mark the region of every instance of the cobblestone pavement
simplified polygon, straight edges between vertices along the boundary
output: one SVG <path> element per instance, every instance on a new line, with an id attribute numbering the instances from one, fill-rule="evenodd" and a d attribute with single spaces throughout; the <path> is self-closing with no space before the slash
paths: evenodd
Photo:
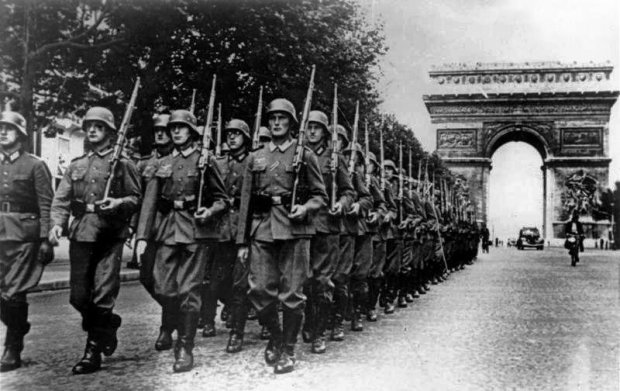
<path id="1" fill-rule="evenodd" d="M 172 352 L 157 353 L 152 347 L 158 330 L 159 309 L 138 284 L 123 285 L 117 308 L 124 322 L 120 332 L 120 346 L 114 356 L 105 359 L 102 372 L 87 376 L 71 376 L 71 367 L 81 355 L 85 338 L 77 314 L 69 305 L 67 292 L 31 295 L 32 329 L 26 339 L 25 368 L 0 375 L 1 390 L 72 390 L 85 389 L 130 390 L 173 389 L 233 390 L 531 390 L 618 390 L 620 325 L 619 297 L 620 252 L 588 252 L 582 254 L 582 263 L 573 269 L 564 250 L 524 251 L 491 248 L 491 255 L 481 255 L 475 264 L 453 275 L 407 308 L 365 326 L 363 333 L 347 333 L 346 343 L 331 342 L 325 355 L 310 355 L 307 345 L 299 344 L 298 369 L 291 374 L 275 376 L 262 360 L 263 341 L 257 340 L 258 324 L 250 322 L 245 351 L 233 356 L 224 352 L 227 334 L 218 322 L 218 336 L 211 339 L 197 338 L 195 370 L 184 374 L 172 374 Z"/>

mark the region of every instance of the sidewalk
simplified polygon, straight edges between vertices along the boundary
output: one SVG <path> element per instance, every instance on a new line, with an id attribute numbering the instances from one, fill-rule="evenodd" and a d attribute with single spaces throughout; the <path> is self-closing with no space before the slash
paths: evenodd
<path id="1" fill-rule="evenodd" d="M 69 241 L 65 237 L 55 249 L 55 261 L 46 266 L 39 284 L 29 292 L 38 292 L 56 290 L 69 289 L 69 276 L 70 270 L 68 250 L 69 246 Z M 123 256 L 121 270 L 121 282 L 135 281 L 139 279 L 139 271 L 134 269 L 129 269 L 126 267 L 127 263 L 131 258 L 131 250 L 125 246 L 123 250 Z"/>

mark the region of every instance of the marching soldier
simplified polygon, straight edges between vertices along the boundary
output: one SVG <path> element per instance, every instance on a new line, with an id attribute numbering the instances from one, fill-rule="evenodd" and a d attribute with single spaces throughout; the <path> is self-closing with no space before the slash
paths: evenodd
<path id="1" fill-rule="evenodd" d="M 365 219 L 369 218 L 373 225 L 379 217 L 371 210 L 373 206 L 373 198 L 365 183 L 365 156 L 359 143 L 353 143 L 345 152 L 345 157 L 351 160 L 356 153 L 354 172 L 351 179 L 356 193 L 355 201 L 343 219 L 345 227 L 351 235 L 342 235 L 345 239 L 345 244 L 341 243 L 341 257 L 350 257 L 351 267 L 348 276 L 343 273 L 346 289 L 348 296 L 342 303 L 342 307 L 336 305 L 336 311 L 334 317 L 334 336 L 338 336 L 337 332 L 342 332 L 342 320 L 345 315 L 344 310 L 352 308 L 351 330 L 356 332 L 363 331 L 362 310 L 367 301 L 368 295 L 367 279 L 372 261 L 372 239 L 368 231 L 368 225 Z M 342 264 L 349 264 L 348 260 Z M 352 240 L 349 245 L 348 240 Z"/>
<path id="2" fill-rule="evenodd" d="M 116 135 L 113 113 L 102 107 L 94 107 L 88 110 L 83 120 L 83 128 L 91 148 L 89 152 L 71 162 L 57 189 L 51 208 L 51 218 L 54 225 L 50 232 L 50 241 L 56 245 L 71 214 L 74 218 L 69 228 L 70 286 L 70 302 L 81 314 L 83 328 L 88 334 L 84 356 L 73 368 L 73 374 L 85 374 L 97 371 L 101 364 L 101 353 L 109 357 L 117 347 L 116 332 L 121 323 L 121 317 L 113 312 L 120 285 L 121 256 L 124 243 L 129 236 L 129 218 L 137 210 L 141 195 L 140 179 L 134 163 L 123 156 L 118 162 L 116 172 L 110 172 L 114 139 Z M 102 199 L 108 175 L 114 175 L 109 198 Z"/>
<path id="3" fill-rule="evenodd" d="M 148 239 L 156 242 L 154 274 L 154 290 L 164 310 L 177 314 L 177 341 L 174 351 L 175 355 L 174 372 L 188 372 L 193 366 L 192 352 L 201 304 L 200 292 L 205 270 L 205 258 L 209 242 L 218 239 L 217 229 L 213 223 L 227 208 L 227 195 L 213 156 L 209 155 L 206 161 L 204 199 L 212 201 L 211 206 L 197 209 L 199 189 L 201 181 L 198 165 L 201 155 L 196 143 L 199 136 L 195 116 L 187 110 L 177 110 L 171 113 L 168 124 L 168 131 L 174 144 L 174 152 L 159 160 L 147 184 L 137 230 L 137 252 L 139 256 L 143 255 Z"/>
<path id="4" fill-rule="evenodd" d="M 230 353 L 235 353 L 242 350 L 245 326 L 250 305 L 247 298 L 248 284 L 248 270 L 245 264 L 237 262 L 237 251 L 236 238 L 243 178 L 247 163 L 248 151 L 251 144 L 250 128 L 244 120 L 232 119 L 226 124 L 223 136 L 229 148 L 229 155 L 217 158 L 217 164 L 226 188 L 230 203 L 230 207 L 227 213 L 223 216 L 220 230 L 221 236 L 215 247 L 214 255 L 210 268 L 207 272 L 209 283 L 206 297 L 206 312 L 205 316 L 207 324 L 213 325 L 218 298 L 225 303 L 230 310 L 230 319 L 232 326 L 226 351 Z M 205 332 L 209 327 L 205 326 Z"/>
<path id="5" fill-rule="evenodd" d="M 348 210 L 355 194 L 346 167 L 343 156 L 328 145 L 333 129 L 328 126 L 328 118 L 326 114 L 320 111 L 310 111 L 308 119 L 307 139 L 309 148 L 316 154 L 328 194 L 333 195 L 333 183 L 335 179 L 337 191 L 336 198 L 330 205 L 322 205 L 313 221 L 316 228 L 316 235 L 312 237 L 310 247 L 311 277 L 304 290 L 308 299 L 305 310 L 305 319 L 303 335 L 306 342 L 311 342 L 311 352 L 320 354 L 326 352 L 325 337 L 326 324 L 331 308 L 334 286 L 332 282 L 333 273 L 338 262 L 339 250 L 339 238 L 342 210 Z M 334 152 L 338 156 L 336 167 L 331 166 L 336 163 L 332 161 Z"/>
<path id="6" fill-rule="evenodd" d="M 138 171 L 142 177 L 142 187 L 144 191 L 148 182 L 154 174 L 159 159 L 166 157 L 172 153 L 173 147 L 172 139 L 167 131 L 167 127 L 170 115 L 168 114 L 160 114 L 155 116 L 153 128 L 154 134 L 154 151 L 149 155 L 144 157 L 138 162 L 137 167 Z M 161 297 L 156 295 L 154 289 L 154 279 L 153 274 L 156 244 L 151 240 L 147 241 L 145 250 L 140 259 L 140 281 L 147 291 L 156 301 Z M 162 307 L 162 315 L 161 319 L 160 333 L 155 343 L 155 349 L 160 351 L 170 349 L 172 345 L 171 333 L 176 329 L 176 321 L 178 314 L 174 313 L 170 308 L 159 303 Z M 135 220 L 132 224 L 135 230 L 139 213 L 134 214 Z M 133 255 L 137 258 L 135 250 Z"/>
<path id="7" fill-rule="evenodd" d="M 262 126 L 259 129 L 258 140 L 259 138 L 259 144 L 261 147 L 268 143 L 272 138 L 270 130 L 266 127 Z"/>
<path id="8" fill-rule="evenodd" d="M 250 256 L 249 287 L 249 298 L 257 309 L 261 322 L 270 332 L 271 337 L 265 351 L 266 364 L 275 365 L 274 373 L 286 373 L 294 370 L 295 358 L 294 351 L 303 318 L 306 297 L 303 293 L 303 287 L 308 277 L 310 262 L 310 239 L 316 231 L 310 219 L 326 202 L 327 197 L 320 168 L 316 156 L 307 148 L 301 149 L 301 174 L 297 178 L 294 164 L 296 140 L 292 138 L 291 132 L 298 123 L 293 104 L 285 99 L 275 99 L 268 106 L 267 113 L 272 140 L 262 148 L 250 155 L 244 178 L 242 193 L 237 241 L 241 246 L 238 253 L 241 262 L 246 262 Z M 283 330 L 281 326 L 276 306 L 279 301 L 283 306 Z M 299 199 L 291 199 L 295 181 L 299 183 L 298 191 Z"/>
<path id="9" fill-rule="evenodd" d="M 398 286 L 398 276 L 401 266 L 401 260 L 403 249 L 402 235 L 398 227 L 400 215 L 394 220 L 394 224 L 389 232 L 386 247 L 386 260 L 384 268 L 385 283 L 382 297 L 384 305 L 384 314 L 392 314 L 395 310 L 394 302 L 396 298 Z M 399 182 L 395 163 L 391 160 L 384 160 L 384 169 L 386 177 L 386 184 L 390 191 L 398 209 L 401 201 L 395 197 L 399 192 Z"/>
<path id="10" fill-rule="evenodd" d="M 366 313 L 367 320 L 373 322 L 377 321 L 377 316 L 376 309 L 383 281 L 383 270 L 386 260 L 386 242 L 388 238 L 391 222 L 396 216 L 396 206 L 391 196 L 392 194 L 387 187 L 382 193 L 379 175 L 380 177 L 380 167 L 378 162 L 374 153 L 369 152 L 369 165 L 368 170 L 371 177 L 371 185 L 370 189 L 375 204 L 375 208 L 380 214 L 380 221 L 378 226 L 372 236 L 373 244 L 372 261 L 369 272 L 368 279 L 368 285 L 369 289 Z"/>
<path id="11" fill-rule="evenodd" d="M 24 336 L 29 332 L 27 292 L 38 284 L 44 268 L 53 258 L 53 249 L 47 238 L 50 226 L 50 208 L 53 195 L 51 174 L 46 164 L 35 156 L 25 152 L 24 148 L 28 138 L 25 118 L 17 112 L 7 111 L 0 113 L 0 296 L 0 319 L 6 326 L 5 348 L 0 363 L 0 372 L 13 370 L 20 367 Z"/>

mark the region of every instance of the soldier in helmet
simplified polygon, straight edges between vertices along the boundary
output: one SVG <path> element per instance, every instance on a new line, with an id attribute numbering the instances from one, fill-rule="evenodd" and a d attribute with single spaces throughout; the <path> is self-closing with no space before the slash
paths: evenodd
<path id="1" fill-rule="evenodd" d="M 137 163 L 137 168 L 142 178 L 142 185 L 144 191 L 147 183 L 154 174 L 158 161 L 171 153 L 173 149 L 173 143 L 167 128 L 170 114 L 159 114 L 154 116 L 153 130 L 154 134 L 154 149 L 151 154 L 144 157 Z M 159 300 L 159 296 L 155 294 L 153 273 L 156 245 L 154 241 L 148 240 L 146 248 L 140 259 L 140 281 L 147 291 L 155 300 Z M 159 337 L 157 339 L 155 345 L 155 350 L 169 350 L 172 346 L 171 332 L 176 328 L 177 314 L 170 308 L 159 303 L 162 307 L 162 318 Z M 139 213 L 135 213 L 132 226 L 135 230 L 137 224 Z M 135 250 L 133 255 L 136 256 Z"/>
<path id="2" fill-rule="evenodd" d="M 46 163 L 24 150 L 28 137 L 25 118 L 17 112 L 5 111 L 0 114 L 0 192 L 0 319 L 6 326 L 5 348 L 0 361 L 0 372 L 9 371 L 20 367 L 24 336 L 29 332 L 27 292 L 38 284 L 44 268 L 53 258 L 53 249 L 46 237 L 50 227 L 50 208 L 53 195 L 51 175 Z"/>
<path id="3" fill-rule="evenodd" d="M 353 310 L 351 326 L 351 330 L 358 332 L 363 330 L 362 315 L 362 310 L 365 310 L 368 294 L 367 278 L 372 260 L 372 240 L 366 218 L 370 217 L 370 221 L 373 225 L 379 218 L 373 210 L 373 198 L 365 182 L 365 156 L 360 144 L 354 143 L 344 151 L 349 167 L 351 158 L 355 160 L 354 170 L 351 174 L 351 178 L 355 192 L 355 198 L 350 210 L 346 212 L 343 220 L 344 232 L 340 238 L 340 261 L 335 275 L 336 287 L 336 301 L 332 339 L 337 340 L 342 340 L 344 336 L 342 322 L 348 308 Z"/>
<path id="4" fill-rule="evenodd" d="M 306 298 L 302 291 L 306 281 L 310 259 L 310 238 L 316 232 L 310 217 L 326 203 L 327 194 L 316 156 L 307 148 L 301 149 L 302 162 L 300 176 L 296 178 L 294 159 L 296 155 L 296 141 L 292 136 L 292 130 L 298 123 L 293 104 L 285 99 L 275 99 L 269 105 L 267 111 L 272 140 L 262 148 L 250 155 L 244 178 L 242 193 L 237 241 L 241 246 L 237 254 L 243 263 L 250 257 L 249 286 L 249 298 L 256 308 L 261 322 L 270 332 L 270 339 L 265 352 L 266 364 L 275 365 L 274 373 L 286 373 L 294 370 L 295 358 L 294 349 L 301 326 Z M 277 307 L 279 301 L 283 307 L 283 330 L 280 323 Z M 293 186 L 298 180 L 297 199 L 292 198 Z"/>
<path id="5" fill-rule="evenodd" d="M 146 187 L 136 235 L 138 256 L 143 254 L 148 240 L 156 241 L 154 275 L 154 290 L 165 312 L 170 311 L 176 315 L 177 342 L 174 351 L 175 355 L 174 372 L 188 372 L 193 366 L 193 349 L 201 302 L 201 286 L 204 276 L 208 243 L 219 238 L 215 221 L 227 209 L 227 195 L 213 155 L 209 155 L 206 164 L 202 202 L 206 205 L 210 202 L 211 206 L 197 208 L 201 173 L 198 167 L 201 156 L 197 143 L 199 136 L 195 116 L 187 110 L 176 110 L 170 114 L 167 130 L 174 144 L 174 151 L 169 155 L 157 161 Z M 170 340 L 171 328 L 161 331 L 167 333 L 166 340 Z"/>
<path id="6" fill-rule="evenodd" d="M 259 146 L 263 146 L 267 143 L 272 140 L 271 132 L 267 127 L 261 126 L 259 129 L 258 140 L 259 138 Z"/>
<path id="7" fill-rule="evenodd" d="M 107 109 L 102 107 L 93 107 L 86 112 L 82 125 L 91 148 L 88 153 L 73 160 L 70 164 L 56 191 L 51 210 L 52 227 L 49 240 L 56 245 L 70 216 L 74 217 L 69 228 L 70 286 L 70 303 L 81 313 L 83 330 L 88 334 L 84 356 L 73 368 L 73 374 L 85 374 L 94 372 L 100 369 L 102 353 L 107 356 L 111 355 L 117 347 L 116 331 L 121 323 L 121 317 L 113 312 L 120 285 L 121 256 L 124 242 L 130 236 L 129 219 L 138 207 L 141 196 L 140 178 L 134 163 L 125 157 L 121 158 L 114 173 L 110 173 L 110 164 L 113 154 L 113 143 L 116 133 L 113 114 Z M 113 175 L 112 185 L 108 198 L 102 199 L 108 175 Z"/>
<path id="8" fill-rule="evenodd" d="M 311 351 L 315 353 L 324 353 L 326 349 L 325 336 L 326 323 L 330 313 L 334 287 L 332 280 L 333 274 L 338 263 L 339 251 L 339 235 L 343 210 L 348 210 L 355 195 L 351 181 L 347 171 L 344 156 L 336 150 L 338 156 L 337 163 L 332 161 L 333 148 L 329 143 L 333 129 L 328 126 L 328 118 L 326 114 L 320 111 L 310 111 L 308 118 L 307 141 L 310 149 L 316 154 L 326 188 L 330 198 L 330 203 L 322 206 L 319 210 L 313 221 L 316 228 L 316 235 L 312 237 L 310 247 L 311 277 L 303 290 L 308 298 L 305 310 L 305 317 L 303 335 L 305 342 L 312 342 Z M 332 190 L 334 179 L 336 183 L 336 199 L 331 200 L 334 195 Z"/>
<path id="9" fill-rule="evenodd" d="M 217 158 L 217 165 L 227 190 L 230 207 L 223 217 L 219 230 L 221 234 L 219 241 L 214 247 L 214 254 L 206 272 L 208 283 L 206 293 L 203 297 L 203 317 L 206 324 L 202 336 L 210 336 L 215 334 L 214 321 L 218 299 L 224 303 L 230 310 L 230 321 L 232 325 L 229 341 L 226 350 L 230 353 L 239 352 L 242 348 L 249 303 L 247 299 L 248 283 L 247 279 L 248 271 L 245 264 L 236 262 L 237 249 L 236 239 L 242 181 L 246 167 L 249 148 L 251 144 L 250 128 L 245 121 L 238 119 L 231 119 L 226 125 L 223 132 L 223 136 L 229 148 L 228 155 Z M 213 330 L 213 334 L 207 335 L 209 330 Z"/>

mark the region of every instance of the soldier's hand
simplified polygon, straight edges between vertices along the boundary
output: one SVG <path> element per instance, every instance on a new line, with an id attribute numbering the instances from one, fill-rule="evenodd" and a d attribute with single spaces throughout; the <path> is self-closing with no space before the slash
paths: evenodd
<path id="1" fill-rule="evenodd" d="M 356 202 L 351 205 L 351 209 L 346 213 L 349 215 L 359 215 L 360 209 L 360 204 Z"/>
<path id="2" fill-rule="evenodd" d="M 56 246 L 59 244 L 59 241 L 62 235 L 63 230 L 61 226 L 57 225 L 54 225 L 51 229 L 48 235 L 48 239 L 51 245 Z"/>
<path id="3" fill-rule="evenodd" d="M 376 224 L 378 221 L 379 217 L 379 213 L 375 211 L 371 212 L 370 212 L 367 219 L 367 223 L 370 224 Z"/>
<path id="4" fill-rule="evenodd" d="M 247 268 L 247 266 L 249 255 L 249 250 L 247 246 L 240 246 L 238 249 L 237 254 L 237 258 L 238 262 L 246 268 Z"/>
<path id="5" fill-rule="evenodd" d="M 203 225 L 207 223 L 212 215 L 212 214 L 211 210 L 205 207 L 200 207 L 194 214 L 194 218 L 196 219 L 198 224 L 203 224 Z"/>
<path id="6" fill-rule="evenodd" d="M 343 207 L 341 203 L 340 202 L 336 202 L 334 205 L 334 207 L 329 211 L 330 213 L 331 214 L 335 216 L 343 214 L 342 213 Z"/>
<path id="7" fill-rule="evenodd" d="M 108 213 L 108 212 L 112 212 L 116 210 L 121 206 L 123 202 L 121 199 L 113 198 L 106 198 L 106 199 L 99 201 L 95 202 L 96 205 L 99 205 L 99 209 L 103 212 Z"/>
<path id="8" fill-rule="evenodd" d="M 305 218 L 307 214 L 307 209 L 305 205 L 299 205 L 297 204 L 292 207 L 291 213 L 288 214 L 288 218 L 295 221 L 303 221 Z"/>
<path id="9" fill-rule="evenodd" d="M 138 261 L 138 263 L 140 263 L 140 259 L 143 254 L 144 254 L 146 247 L 147 244 L 145 240 L 138 240 L 135 245 L 135 249 L 136 257 Z"/>
<path id="10" fill-rule="evenodd" d="M 38 254 L 39 261 L 44 265 L 46 265 L 53 261 L 54 257 L 54 250 L 52 245 L 49 240 L 45 240 L 41 242 L 41 243 Z"/>

